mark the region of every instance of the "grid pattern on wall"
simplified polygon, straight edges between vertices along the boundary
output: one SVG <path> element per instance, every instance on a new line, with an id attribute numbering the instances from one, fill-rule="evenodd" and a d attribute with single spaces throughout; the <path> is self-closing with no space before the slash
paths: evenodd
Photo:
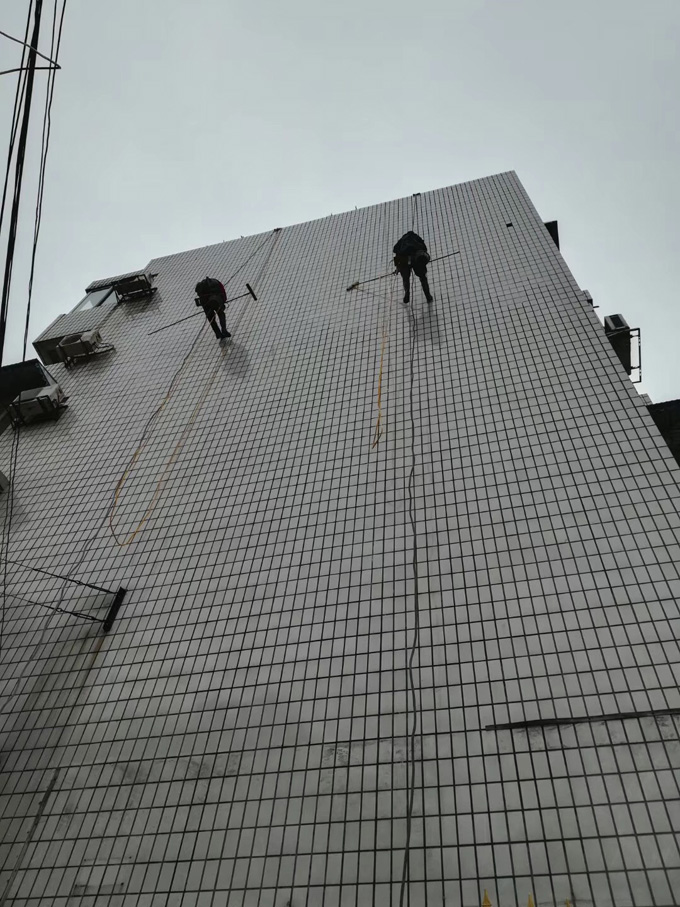
<path id="1" fill-rule="evenodd" d="M 478 907 L 487 894 L 493 907 L 564 905 L 671 907 L 680 897 L 679 721 L 680 472 L 515 174 L 509 173 L 150 262 L 158 292 L 149 300 L 119 305 L 101 331 L 116 351 L 53 373 L 69 393 L 69 407 L 58 422 L 28 427 L 20 435 L 0 662 L 2 755 L 0 765 L 0 905 L 167 907 Z M 431 255 L 432 306 L 414 285 L 410 308 L 402 304 L 399 278 L 387 277 L 347 293 L 346 286 L 390 271 L 392 244 L 411 227 L 426 239 Z M 225 280 L 234 296 L 249 282 L 259 298 L 237 300 L 226 314 L 233 341 L 219 345 L 201 315 L 149 337 L 149 333 L 192 312 L 193 286 L 205 274 Z M 111 633 L 100 629 L 110 598 L 71 580 L 129 590 Z M 0 469 L 9 458 L 12 434 L 0 436 Z"/>

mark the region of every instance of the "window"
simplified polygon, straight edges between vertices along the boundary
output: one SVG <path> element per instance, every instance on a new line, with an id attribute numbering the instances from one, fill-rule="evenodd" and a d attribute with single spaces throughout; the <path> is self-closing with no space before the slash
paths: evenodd
<path id="1" fill-rule="evenodd" d="M 78 304 L 72 311 L 79 311 L 97 307 L 103 303 L 108 298 L 112 292 L 112 287 L 106 287 L 106 288 L 94 290 L 88 293 Z"/>

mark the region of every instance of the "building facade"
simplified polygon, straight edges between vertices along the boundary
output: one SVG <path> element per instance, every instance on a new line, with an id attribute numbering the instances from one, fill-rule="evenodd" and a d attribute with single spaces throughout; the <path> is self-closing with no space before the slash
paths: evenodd
<path id="1" fill-rule="evenodd" d="M 0 519 L 11 509 L 0 664 L 2 720 L 0 906 L 219 907 L 524 907 L 670 907 L 680 902 L 679 669 L 680 470 L 608 342 L 588 296 L 579 288 L 515 174 L 506 174 L 151 261 L 154 295 L 119 302 L 106 279 L 90 286 L 90 300 L 43 332 L 42 340 L 95 327 L 112 350 L 48 369 L 69 399 L 59 418 L 0 434 L 0 471 L 16 460 L 11 489 L 0 494 Z M 409 228 L 424 236 L 430 251 L 431 307 L 415 285 L 410 306 L 403 306 L 399 277 L 389 276 L 392 245 Z M 232 341 L 219 345 L 193 301 L 193 285 L 207 275 L 220 278 L 237 299 L 226 311 Z M 109 632 L 101 626 L 119 586 L 127 591 Z M 196 311 L 199 316 L 154 332 Z"/>

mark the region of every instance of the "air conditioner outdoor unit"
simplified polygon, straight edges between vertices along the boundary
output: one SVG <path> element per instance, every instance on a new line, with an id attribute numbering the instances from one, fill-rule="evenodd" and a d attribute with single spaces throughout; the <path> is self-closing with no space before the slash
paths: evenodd
<path id="1" fill-rule="evenodd" d="M 604 322 L 605 333 L 613 349 L 627 373 L 630 377 L 634 369 L 638 371 L 638 384 L 641 379 L 640 362 L 640 332 L 638 328 L 631 329 L 626 320 L 619 313 L 605 317 Z M 632 343 L 633 337 L 637 337 L 637 365 L 633 366 L 632 351 Z"/>
<path id="2" fill-rule="evenodd" d="M 630 330 L 626 321 L 621 314 L 615 314 L 617 315 L 606 316 L 604 320 L 605 332 L 608 334 L 617 331 L 626 330 Z"/>
<path id="3" fill-rule="evenodd" d="M 150 276 L 143 272 L 130 275 L 113 281 L 111 285 L 116 294 L 118 302 L 131 301 L 152 296 L 156 292 L 156 288 L 152 286 Z"/>
<path id="4" fill-rule="evenodd" d="M 59 344 L 59 349 L 61 354 L 66 361 L 81 356 L 85 356 L 94 353 L 103 340 L 98 330 L 91 330 L 83 333 L 68 335 L 61 340 Z"/>
<path id="5" fill-rule="evenodd" d="M 66 397 L 59 385 L 53 384 L 45 386 L 22 391 L 9 406 L 10 417 L 15 424 L 25 424 L 46 418 L 57 418 L 66 401 Z"/>

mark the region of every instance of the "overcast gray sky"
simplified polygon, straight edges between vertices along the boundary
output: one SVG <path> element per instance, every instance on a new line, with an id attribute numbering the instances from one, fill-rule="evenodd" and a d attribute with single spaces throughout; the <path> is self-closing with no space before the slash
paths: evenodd
<path id="1" fill-rule="evenodd" d="M 680 397 L 680 260 L 677 237 L 680 145 L 677 94 L 680 78 L 680 0 L 423 0 L 417 3 L 352 0 L 322 4 L 309 0 L 118 0 L 114 3 L 68 0 L 53 114 L 53 124 L 30 338 L 78 301 L 91 280 L 143 267 L 152 258 L 514 168 L 544 218 L 559 219 L 563 253 L 581 287 L 591 290 L 602 315 L 619 312 L 642 331 L 646 389 L 655 401 Z M 20 335 L 26 296 L 28 239 L 32 230 L 33 184 L 28 180 L 22 213 L 22 239 L 17 258 L 7 361 L 20 358 Z M 0 28 L 16 35 L 23 34 L 28 0 L 4 0 Z M 15 76 L 0 76 L 0 140 L 6 149 Z M 18 64 L 20 49 L 0 36 L 0 69 Z M 29 170 L 36 173 L 38 136 L 34 130 Z"/>

